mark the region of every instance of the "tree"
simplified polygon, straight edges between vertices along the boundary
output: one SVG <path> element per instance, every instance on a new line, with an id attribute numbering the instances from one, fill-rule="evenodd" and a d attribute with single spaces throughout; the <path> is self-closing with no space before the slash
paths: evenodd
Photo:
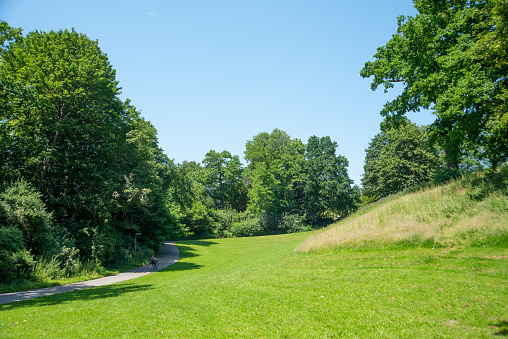
<path id="1" fill-rule="evenodd" d="M 353 182 L 348 176 L 347 167 L 349 162 L 344 156 L 336 155 L 337 143 L 331 141 L 330 137 L 323 137 L 311 136 L 306 146 L 305 156 L 306 160 L 304 168 L 304 174 L 302 182 L 303 192 L 303 204 L 307 218 L 313 222 L 318 221 L 323 215 L 327 211 L 345 216 L 355 209 L 355 193 L 353 190 Z"/>
<path id="2" fill-rule="evenodd" d="M 108 226 L 132 236 L 137 232 L 141 233 L 139 240 L 156 251 L 163 240 L 167 240 L 172 233 L 178 233 L 178 224 L 176 218 L 166 206 L 171 182 L 167 171 L 170 161 L 158 146 L 156 129 L 152 124 L 141 117 L 136 109 L 128 102 L 123 106 L 129 121 L 125 143 L 117 145 L 118 153 L 115 162 L 115 176 L 109 179 L 113 191 L 110 200 Z"/>
<path id="3" fill-rule="evenodd" d="M 205 156 L 203 163 L 202 178 L 203 182 L 207 188 L 210 195 L 214 200 L 221 202 L 217 205 L 222 209 L 226 209 L 226 205 L 237 210 L 245 210 L 246 205 L 247 193 L 246 187 L 243 181 L 243 168 L 238 156 L 232 156 L 229 151 L 218 152 L 211 150 Z"/>
<path id="4" fill-rule="evenodd" d="M 172 185 L 171 189 L 171 202 L 178 202 L 180 213 L 181 214 L 180 221 L 188 235 L 201 236 L 208 236 L 212 235 L 215 226 L 214 213 L 214 207 L 216 207 L 216 201 L 209 196 L 206 185 L 202 183 L 204 167 L 200 164 L 193 161 L 189 162 L 184 161 L 181 165 L 178 165 L 176 171 L 177 177 L 176 185 Z"/>
<path id="5" fill-rule="evenodd" d="M 59 206 L 66 205 L 65 217 L 58 212 L 56 217 L 63 217 L 74 220 L 85 203 L 84 195 L 90 196 L 97 188 L 98 183 L 110 166 L 115 153 L 114 147 L 125 132 L 123 121 L 122 103 L 118 98 L 119 91 L 114 71 L 110 65 L 105 54 L 100 51 L 96 43 L 80 33 L 65 31 L 55 32 L 31 32 L 24 38 L 11 43 L 3 53 L 0 74 L 14 83 L 32 86 L 36 92 L 35 102 L 15 107 L 8 111 L 2 112 L 2 117 L 6 122 L 5 134 L 11 135 L 10 144 L 5 146 L 8 151 L 4 168 L 8 168 L 11 178 L 23 177 L 35 184 L 55 209 L 60 210 Z"/>
<path id="6" fill-rule="evenodd" d="M 3 34 L 7 30 L 0 24 L 1 42 L 9 41 L 8 45 L 1 49 L 0 76 L 0 146 L 2 150 L 0 158 L 0 181 L 9 182 L 22 178 L 34 186 L 54 218 L 56 234 L 66 239 L 67 245 L 78 247 L 82 256 L 107 264 L 127 260 L 127 248 L 132 246 L 134 233 L 142 232 L 138 240 L 155 249 L 171 230 L 178 227 L 166 204 L 168 191 L 165 168 L 169 161 L 157 144 L 156 130 L 149 122 L 144 120 L 130 103 L 119 100 L 120 92 L 114 71 L 107 57 L 98 47 L 98 43 L 74 31 L 31 32 L 25 37 Z"/>
<path id="7" fill-rule="evenodd" d="M 387 44 L 377 49 L 374 62 L 367 62 L 361 72 L 362 77 L 373 77 L 372 90 L 384 85 L 385 91 L 394 87 L 394 83 L 403 83 L 403 92 L 395 99 L 385 105 L 381 113 L 385 118 L 383 129 L 394 127 L 404 122 L 404 115 L 410 111 L 417 111 L 421 108 L 434 110 L 436 119 L 430 127 L 430 137 L 445 150 L 448 167 L 457 168 L 464 150 L 485 149 L 484 155 L 494 167 L 508 158 L 508 118 L 506 99 L 508 94 L 507 23 L 508 14 L 506 0 L 479 1 L 475 0 L 413 0 L 418 13 L 415 17 L 398 17 L 398 31 Z"/>
<path id="8" fill-rule="evenodd" d="M 407 122 L 398 128 L 380 132 L 374 137 L 366 150 L 366 156 L 362 181 L 363 194 L 370 197 L 379 198 L 398 192 L 405 188 L 412 187 L 420 183 L 431 181 L 439 166 L 439 158 L 436 151 L 429 144 L 426 129 L 413 123 Z"/>
<path id="9" fill-rule="evenodd" d="M 22 34 L 21 36 L 22 30 L 19 28 L 15 28 L 11 27 L 8 23 L 2 20 L 0 20 L 0 50 L 1 50 L 5 49 L 8 44 L 12 41 L 22 38 Z"/>
<path id="10" fill-rule="evenodd" d="M 293 139 L 285 132 L 275 128 L 270 134 L 265 132 L 258 134 L 251 140 L 247 141 L 246 145 L 245 158 L 249 164 L 246 170 L 247 175 L 252 182 L 252 187 L 249 192 L 249 208 L 255 211 L 264 211 L 270 213 L 277 213 L 292 212 L 298 208 L 298 193 L 297 189 L 302 171 L 304 160 L 304 146 L 300 139 Z"/>

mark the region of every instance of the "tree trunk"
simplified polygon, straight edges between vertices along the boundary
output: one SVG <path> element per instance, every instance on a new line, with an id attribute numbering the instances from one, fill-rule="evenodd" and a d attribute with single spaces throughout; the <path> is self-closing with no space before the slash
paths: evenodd
<path id="1" fill-rule="evenodd" d="M 452 152 L 453 151 L 449 149 L 445 149 L 445 158 L 447 162 L 447 168 L 450 169 L 458 169 L 458 164 L 456 160 L 452 159 L 450 159 L 450 155 Z"/>

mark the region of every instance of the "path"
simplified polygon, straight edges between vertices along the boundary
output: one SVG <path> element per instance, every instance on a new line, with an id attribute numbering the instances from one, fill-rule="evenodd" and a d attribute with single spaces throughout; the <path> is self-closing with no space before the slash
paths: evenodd
<path id="1" fill-rule="evenodd" d="M 67 285 L 50 287 L 46 288 L 2 294 L 0 294 L 0 305 L 32 298 L 61 293 L 69 292 L 80 289 L 110 285 L 115 283 L 140 277 L 155 272 L 149 269 L 149 265 L 145 265 L 122 273 L 97 279 Z M 172 243 L 166 242 L 160 249 L 158 255 L 158 270 L 165 268 L 173 264 L 179 260 L 179 252 L 177 247 Z"/>

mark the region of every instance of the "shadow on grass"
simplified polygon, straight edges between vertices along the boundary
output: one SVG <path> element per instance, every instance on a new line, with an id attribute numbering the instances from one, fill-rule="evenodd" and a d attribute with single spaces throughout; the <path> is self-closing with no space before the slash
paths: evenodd
<path id="1" fill-rule="evenodd" d="M 217 244 L 217 242 L 206 240 L 188 240 L 190 241 L 174 242 L 177 247 L 179 251 L 180 258 L 187 258 L 199 256 L 196 254 L 196 250 L 191 246 L 204 246 L 208 247 Z"/>
<path id="2" fill-rule="evenodd" d="M 173 264 L 164 269 L 163 271 L 168 272 L 174 271 L 178 271 L 193 270 L 199 269 L 204 266 L 196 264 L 187 262 L 177 262 Z"/>
<path id="3" fill-rule="evenodd" d="M 492 325 L 498 329 L 498 331 L 493 334 L 496 336 L 508 336 L 508 320 L 501 320 L 496 323 Z"/>
<path id="4" fill-rule="evenodd" d="M 65 293 L 61 293 L 14 302 L 8 304 L 0 305 L 0 311 L 10 310 L 18 308 L 24 308 L 44 306 L 53 306 L 79 300 L 97 300 L 101 299 L 114 298 L 130 293 L 134 293 L 143 290 L 149 290 L 154 288 L 149 284 L 141 284 L 129 283 L 127 284 L 116 284 L 92 288 L 88 288 Z"/>
<path id="5" fill-rule="evenodd" d="M 218 244 L 217 242 L 210 240 L 186 240 L 179 242 L 175 242 L 176 245 L 179 246 L 182 244 L 186 244 L 199 246 L 203 246 L 207 247 Z"/>
<path id="6" fill-rule="evenodd" d="M 194 257 L 200 256 L 195 252 L 197 251 L 193 248 L 184 244 L 182 244 L 178 243 L 177 246 L 179 251 L 180 259 Z"/>

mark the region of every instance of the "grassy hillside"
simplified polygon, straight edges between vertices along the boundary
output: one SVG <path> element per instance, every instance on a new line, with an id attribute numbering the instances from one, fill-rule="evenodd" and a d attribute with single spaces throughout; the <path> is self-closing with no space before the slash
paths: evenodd
<path id="1" fill-rule="evenodd" d="M 506 195 L 496 187 L 504 186 L 502 179 L 500 184 L 482 184 L 483 188 L 467 187 L 467 181 L 410 195 L 392 197 L 335 226 L 339 229 L 352 228 L 350 238 L 356 245 L 352 246 L 340 241 L 326 247 L 310 246 L 334 228 L 316 234 L 306 233 L 248 238 L 220 239 L 178 242 L 182 260 L 162 271 L 119 284 L 29 300 L 0 306 L 0 338 L 153 338 L 374 338 L 489 338 L 508 335 L 508 249 L 505 241 L 489 241 L 495 236 L 502 237 L 506 227 L 499 216 L 506 215 Z M 430 224 L 441 222 L 439 231 L 427 232 L 424 227 L 409 238 L 401 237 L 390 220 L 409 220 L 409 208 L 396 207 L 396 201 L 416 201 L 416 196 L 430 194 L 427 214 L 413 209 L 413 214 Z M 358 233 L 361 218 L 382 219 L 381 227 L 364 223 L 373 231 L 386 230 L 384 235 L 369 235 L 367 230 Z M 465 192 L 475 193 L 460 203 L 449 197 L 454 191 L 459 198 Z M 469 227 L 465 215 L 470 215 L 467 220 L 478 220 L 478 226 Z M 444 246 L 424 246 L 429 239 Z M 432 207 L 432 196 L 439 197 L 438 206 Z M 463 211 L 446 217 L 446 211 Z M 494 216 L 486 228 L 487 215 Z M 481 178 L 469 178 L 470 184 Z M 408 231 L 407 225 L 400 230 Z"/>
<path id="2" fill-rule="evenodd" d="M 505 167 L 493 175 L 487 177 L 482 174 L 474 174 L 442 186 L 431 187 L 415 192 L 410 191 L 391 196 L 371 205 L 349 218 L 328 228 L 305 241 L 297 250 L 305 252 L 332 248 L 371 247 L 416 247 L 420 246 L 435 247 L 460 247 L 497 246 L 508 247 L 508 167 Z"/>

